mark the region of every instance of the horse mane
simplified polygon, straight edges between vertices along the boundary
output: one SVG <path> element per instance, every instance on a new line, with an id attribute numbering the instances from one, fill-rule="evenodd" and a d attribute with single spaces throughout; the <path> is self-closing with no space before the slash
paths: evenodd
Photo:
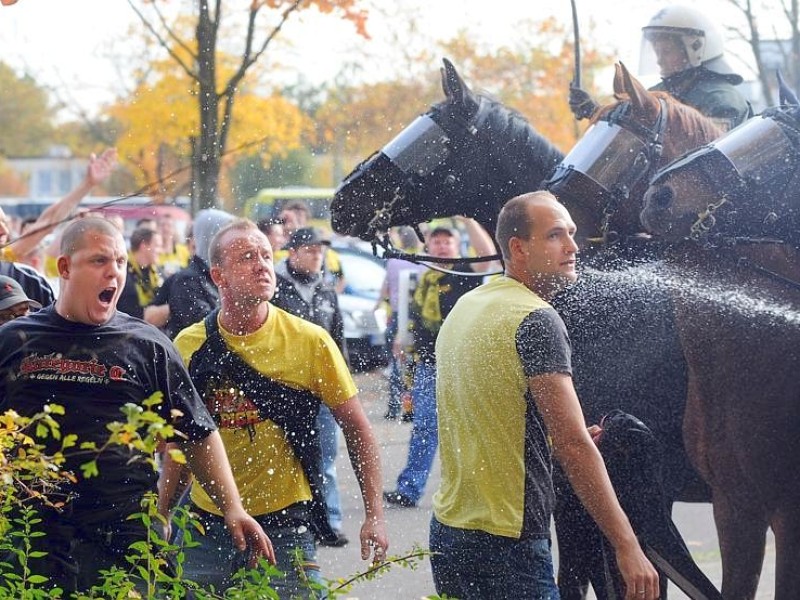
<path id="1" fill-rule="evenodd" d="M 667 127 L 671 129 L 675 128 L 684 133 L 681 137 L 687 148 L 695 148 L 721 136 L 724 132 L 714 120 L 706 116 L 696 109 L 680 101 L 665 91 L 647 91 L 648 94 L 657 100 L 664 100 L 667 110 Z M 603 119 L 619 106 L 630 101 L 629 93 L 615 93 L 616 100 L 596 110 L 590 122 L 595 123 Z"/>
<path id="2" fill-rule="evenodd" d="M 521 172 L 529 171 L 520 193 L 539 189 L 542 183 L 552 172 L 565 156 L 562 152 L 536 129 L 524 115 L 515 109 L 505 105 L 489 93 L 482 91 L 476 95 L 480 102 L 479 114 L 483 110 L 484 126 L 487 133 L 495 135 L 504 140 L 503 145 L 493 144 L 488 147 L 489 154 L 514 163 L 515 167 L 511 172 L 516 176 Z M 534 181 L 535 187 L 531 188 L 529 183 Z"/>

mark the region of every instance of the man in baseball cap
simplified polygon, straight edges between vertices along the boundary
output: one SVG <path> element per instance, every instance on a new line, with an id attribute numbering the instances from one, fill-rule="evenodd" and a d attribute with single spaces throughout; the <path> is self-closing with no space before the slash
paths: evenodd
<path id="1" fill-rule="evenodd" d="M 295 230 L 291 235 L 288 241 L 284 247 L 287 250 L 294 250 L 304 246 L 313 246 L 318 245 L 323 246 L 330 246 L 330 241 L 324 238 L 318 229 L 311 227 L 306 227 Z"/>
<path id="2" fill-rule="evenodd" d="M 27 315 L 31 308 L 37 309 L 41 308 L 41 304 L 33 300 L 29 299 L 18 282 L 10 277 L 4 276 L 0 276 L 0 324 L 4 323 L 19 317 Z"/>

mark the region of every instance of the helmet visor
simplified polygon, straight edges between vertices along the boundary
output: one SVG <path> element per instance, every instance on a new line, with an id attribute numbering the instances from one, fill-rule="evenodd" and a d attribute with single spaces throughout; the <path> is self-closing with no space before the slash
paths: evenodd
<path id="1" fill-rule="evenodd" d="M 418 117 L 383 148 L 382 152 L 404 173 L 425 176 L 429 174 L 445 161 L 449 153 L 449 136 L 432 118 L 426 115 Z"/>

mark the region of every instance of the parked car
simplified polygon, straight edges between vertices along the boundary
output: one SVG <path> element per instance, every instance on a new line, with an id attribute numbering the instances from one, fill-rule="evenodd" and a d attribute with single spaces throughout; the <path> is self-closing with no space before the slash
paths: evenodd
<path id="1" fill-rule="evenodd" d="M 381 308 L 375 309 L 385 275 L 384 260 L 373 256 L 371 252 L 339 242 L 334 244 L 333 248 L 340 257 L 346 285 L 339 297 L 339 304 L 343 315 L 344 331 L 351 366 L 354 371 L 363 371 L 387 365 L 388 361 L 385 336 L 387 317 L 385 310 Z"/>

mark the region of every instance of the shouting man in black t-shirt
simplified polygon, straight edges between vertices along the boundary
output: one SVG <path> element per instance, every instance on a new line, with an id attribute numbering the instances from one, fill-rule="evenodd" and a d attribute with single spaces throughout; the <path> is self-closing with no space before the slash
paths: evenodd
<path id="1" fill-rule="evenodd" d="M 203 482 L 226 517 L 226 525 L 241 550 L 249 543 L 253 552 L 274 559 L 271 543 L 259 525 L 244 511 L 219 434 L 170 341 L 156 329 L 115 309 L 125 283 L 127 254 L 123 236 L 108 220 L 90 217 L 72 223 L 63 233 L 58 264 L 61 291 L 57 303 L 29 316 L 18 318 L 0 328 L 0 411 L 11 409 L 22 415 L 34 415 L 50 402 L 64 406 L 65 414 L 60 420 L 62 434 L 76 434 L 79 442 L 96 442 L 99 448 L 108 439 L 107 423 L 122 419 L 121 408 L 131 402 L 138 404 L 156 392 L 163 392 L 163 402 L 154 409 L 187 437 L 184 448 L 193 471 Z M 66 468 L 74 472 L 75 482 L 58 491 L 71 497 L 62 511 L 40 506 L 41 528 L 47 535 L 32 541 L 37 549 L 48 553 L 32 567 L 68 592 L 87 588 L 96 582 L 100 570 L 126 564 L 123 558 L 130 544 L 147 535 L 139 521 L 127 521 L 129 515 L 140 510 L 140 502 L 147 491 L 155 491 L 157 475 L 146 462 L 133 460 L 129 449 L 118 446 L 103 452 L 98 459 L 99 476 L 87 479 L 80 475 L 80 459 L 67 460 Z"/>

